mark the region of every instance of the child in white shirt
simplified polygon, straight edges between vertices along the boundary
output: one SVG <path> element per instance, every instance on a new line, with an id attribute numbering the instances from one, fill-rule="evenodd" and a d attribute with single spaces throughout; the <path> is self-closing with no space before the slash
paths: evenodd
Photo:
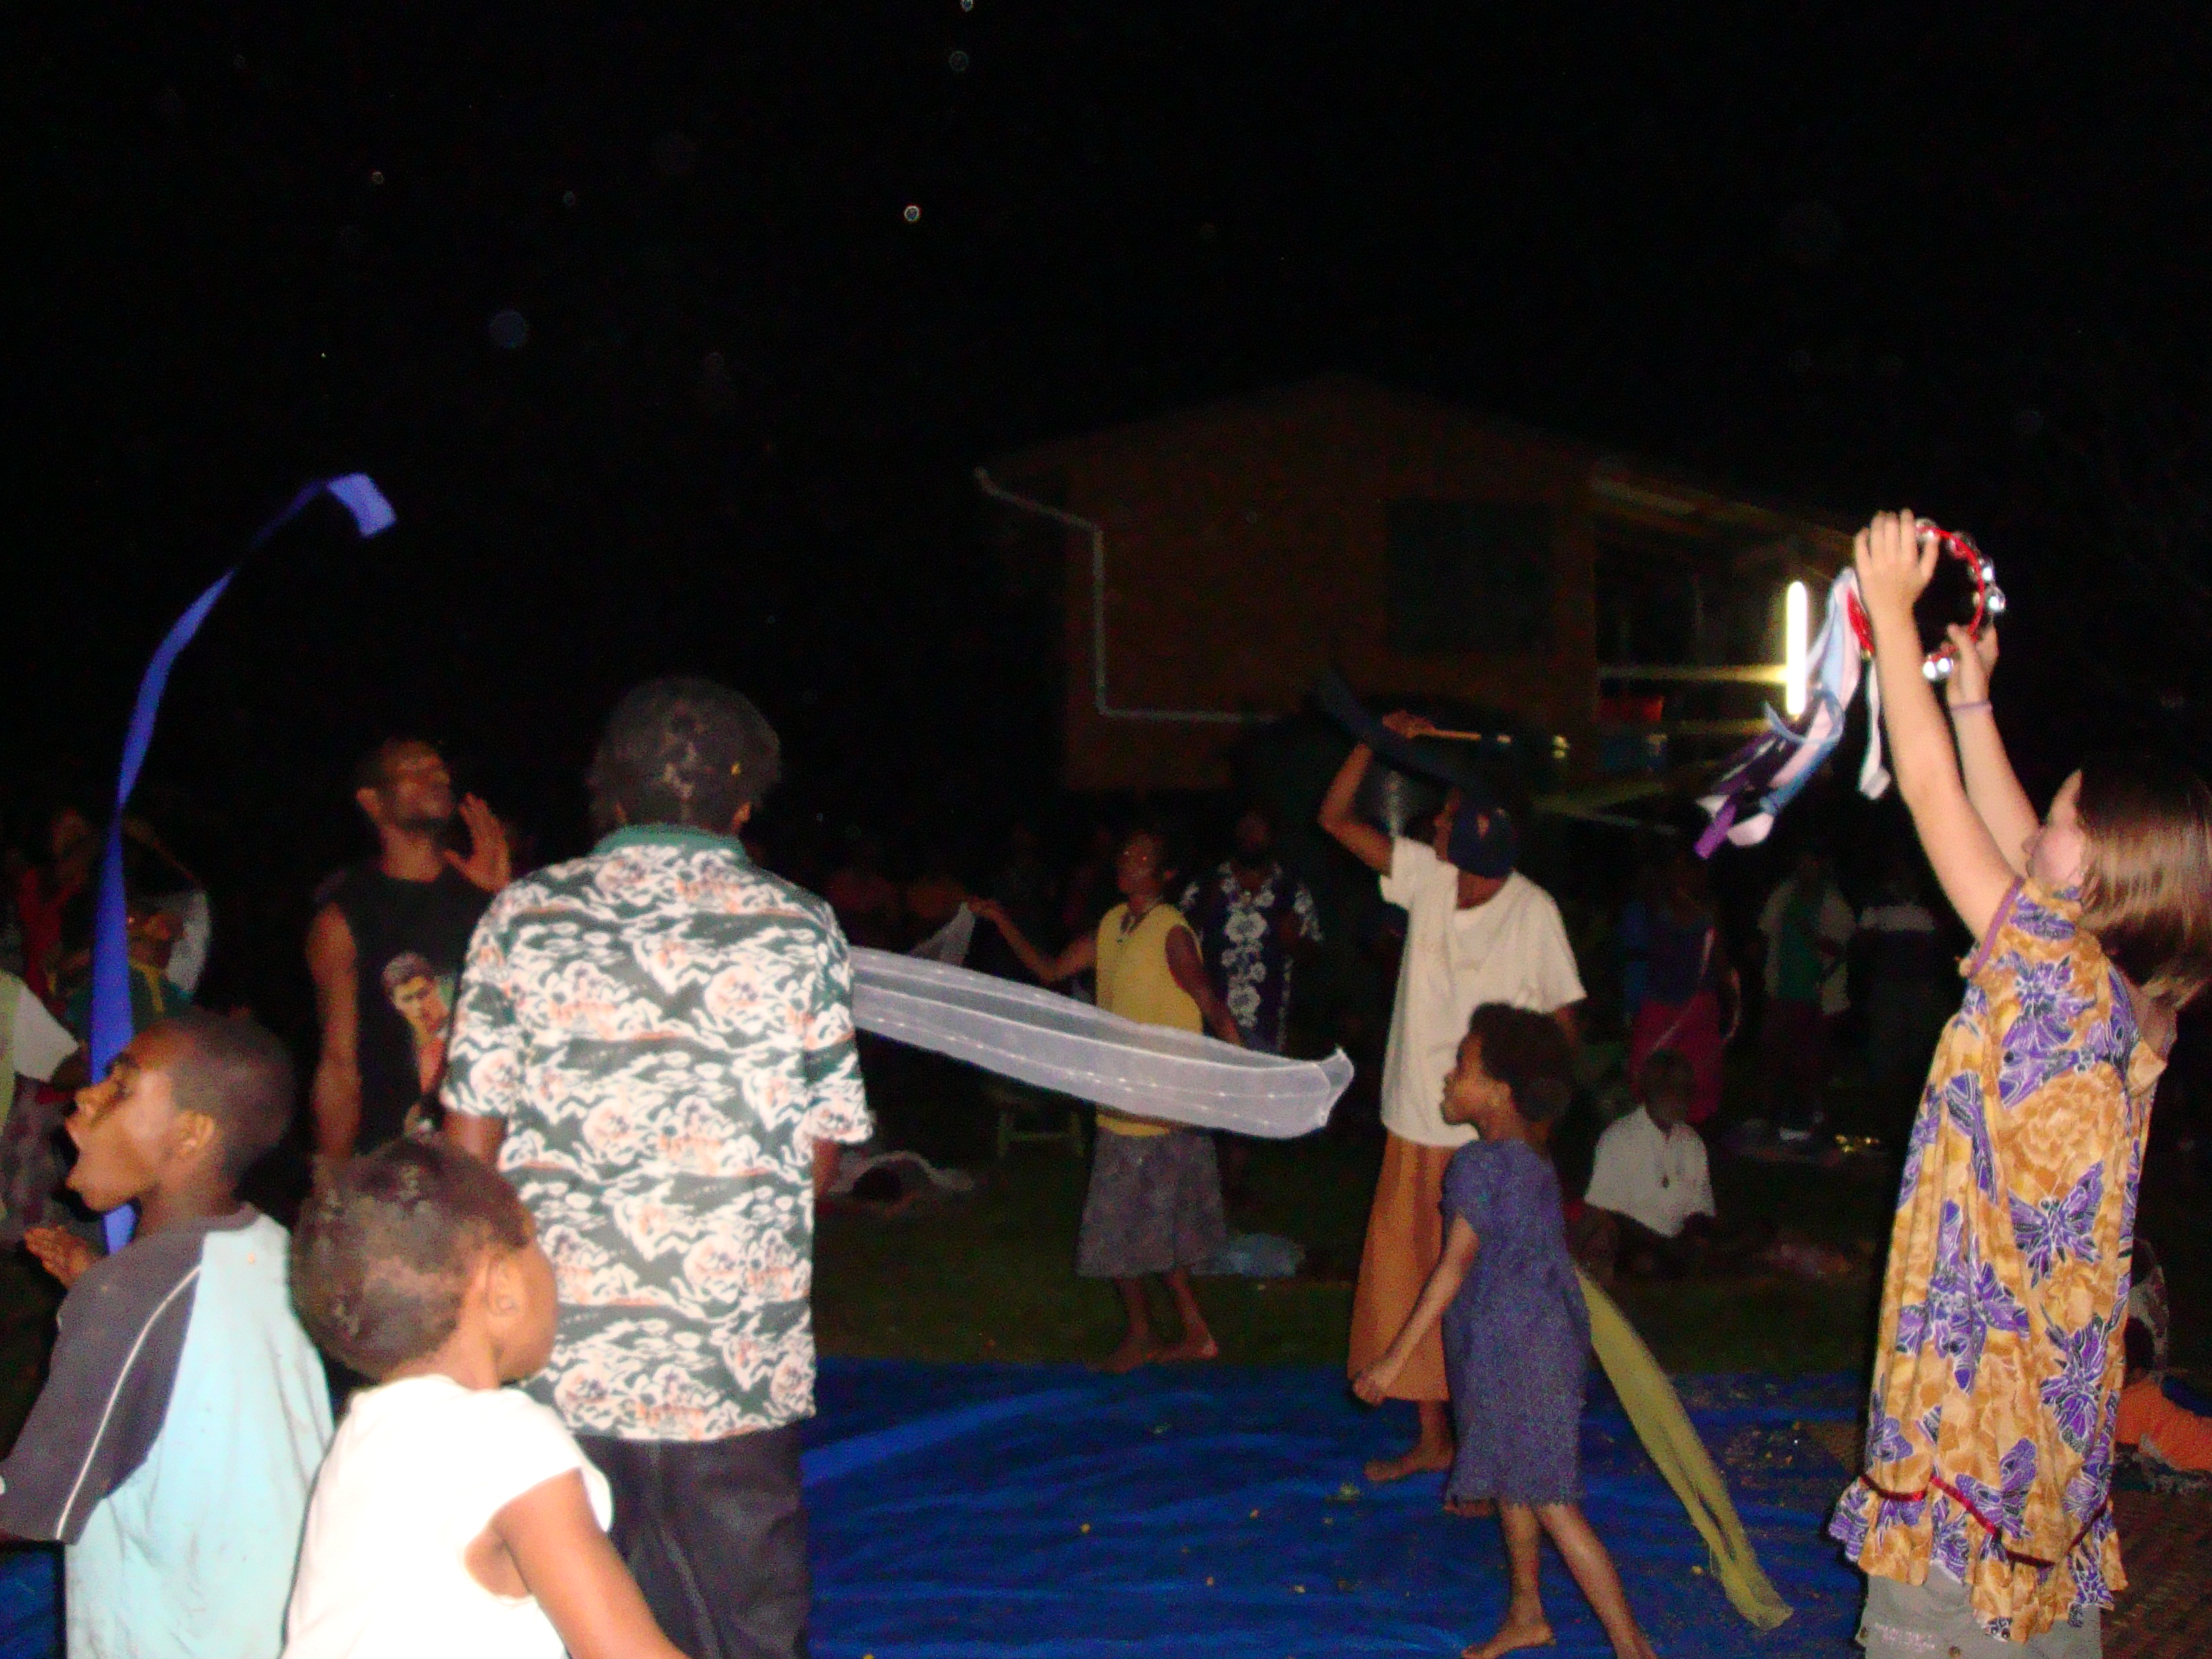
<path id="1" fill-rule="evenodd" d="M 683 1659 L 661 1632 L 605 1531 L 612 1516 L 608 1485 L 552 1411 L 505 1385 L 535 1374 L 550 1357 L 557 1314 L 554 1275 L 521 1202 L 495 1171 L 466 1154 L 422 1139 L 401 1139 L 348 1165 L 308 1202 L 291 1256 L 294 1297 L 304 1324 L 330 1353 L 380 1384 L 354 1395 L 316 1482 L 289 1610 L 285 1659 Z"/>

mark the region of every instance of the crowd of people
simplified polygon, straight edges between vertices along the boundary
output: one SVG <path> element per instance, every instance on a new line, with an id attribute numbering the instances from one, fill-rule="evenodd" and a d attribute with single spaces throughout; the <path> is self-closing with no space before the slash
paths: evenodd
<path id="1" fill-rule="evenodd" d="M 242 1179 L 290 1130 L 298 1083 L 288 1049 L 252 1018 L 190 1006 L 210 925 L 204 890 L 147 828 L 133 828 L 129 913 L 137 1035 L 102 1078 L 83 1075 L 80 999 L 95 836 L 82 815 L 56 814 L 47 858 L 15 883 L 21 973 L 0 976 L 0 1040 L 10 1077 L 9 1222 L 67 1293 L 46 1384 L 0 1475 L 0 1529 L 65 1543 L 72 1653 L 758 1655 L 804 1653 L 811 1599 L 797 1427 L 814 1409 L 811 1295 L 817 1201 L 873 1125 L 853 1026 L 851 946 L 927 948 L 971 926 L 985 965 L 1084 990 L 1109 1013 L 1279 1054 L 1322 918 L 1259 807 L 1240 814 L 1224 862 L 1194 872 L 1159 823 L 1098 838 L 1063 881 L 1023 828 L 977 891 L 937 852 L 901 883 L 866 836 L 811 887 L 769 872 L 745 839 L 783 767 L 777 735 L 744 696 L 701 679 L 641 685 L 609 716 L 589 779 L 597 842 L 586 856 L 518 875 L 507 828 L 420 741 L 380 744 L 353 781 L 377 852 L 319 893 L 307 944 L 320 1037 L 307 1094 L 314 1181 L 291 1234 L 240 1197 Z M 1784 1142 L 1818 1137 L 1855 955 L 1886 1075 L 1930 1044 L 1886 1268 L 1864 1467 L 1834 1511 L 1832 1534 L 1869 1577 L 1861 1638 L 1869 1652 L 2087 1653 L 2122 1573 L 2108 1495 L 2116 1441 L 2186 1461 L 2206 1447 L 2160 1392 L 2164 1300 L 2132 1235 L 2152 1098 L 2184 1008 L 2212 977 L 2212 791 L 2158 760 L 2091 760 L 2037 817 L 1990 719 L 1995 634 L 1965 635 L 1941 701 L 1923 675 L 1911 608 L 1935 559 L 1910 517 L 1881 516 L 1856 547 L 1899 786 L 1934 881 L 1972 942 L 1961 1008 L 1941 1030 L 1943 927 L 1905 858 L 1860 909 L 1809 848 L 1759 913 L 1766 1112 Z M 1406 919 L 1379 1092 L 1383 1148 L 1352 1304 L 1346 1376 L 1360 1399 L 1414 1403 L 1415 1443 L 1364 1471 L 1376 1483 L 1441 1473 L 1448 1507 L 1499 1516 L 1510 1577 L 1505 1619 L 1475 1659 L 1550 1642 L 1536 1563 L 1548 1535 L 1622 1659 L 1652 1654 L 1582 1500 L 1577 1449 L 1590 1337 L 1581 1273 L 1700 1272 L 1744 1248 L 1716 1206 L 1705 1142 L 1744 989 L 1701 866 L 1682 852 L 1656 860 L 1620 927 L 1630 1109 L 1605 1130 L 1580 1199 L 1564 1196 L 1549 1145 L 1577 1091 L 1589 998 L 1559 902 L 1519 869 L 1522 826 L 1505 804 L 1460 788 L 1413 835 L 1380 830 L 1358 806 L 1374 752 L 1356 743 L 1315 817 Z M 1185 1126 L 1101 1108 L 1074 1267 L 1117 1286 L 1126 1324 L 1109 1370 L 1218 1356 L 1191 1273 L 1226 1235 L 1215 1139 Z M 65 1179 L 27 1152 L 45 1113 L 75 1146 Z M 103 1256 L 84 1218 L 131 1206 L 134 1240 Z M 1171 1340 L 1155 1332 L 1154 1279 L 1178 1320 Z M 1403 710 L 1382 723 L 1401 741 L 1432 729 Z"/>

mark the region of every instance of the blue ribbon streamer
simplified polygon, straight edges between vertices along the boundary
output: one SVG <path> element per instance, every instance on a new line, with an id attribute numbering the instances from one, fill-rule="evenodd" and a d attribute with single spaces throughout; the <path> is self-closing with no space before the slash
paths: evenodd
<path id="1" fill-rule="evenodd" d="M 134 1034 L 130 992 L 127 921 L 123 859 L 124 817 L 152 739 L 159 707 L 174 663 L 244 564 L 243 558 L 207 588 L 175 623 L 154 654 L 142 678 L 124 748 L 113 816 L 106 831 L 94 913 L 89 1041 L 92 1075 L 100 1079 Z M 363 473 L 310 482 L 252 538 L 246 552 L 249 557 L 325 492 L 346 507 L 363 540 L 392 526 L 397 514 L 372 480 Z M 103 1223 L 108 1250 L 113 1254 L 129 1241 L 136 1218 L 128 1206 L 107 1213 Z"/>

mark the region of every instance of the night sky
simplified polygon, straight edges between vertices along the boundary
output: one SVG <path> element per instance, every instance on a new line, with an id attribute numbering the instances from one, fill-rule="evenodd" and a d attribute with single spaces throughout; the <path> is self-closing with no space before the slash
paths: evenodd
<path id="1" fill-rule="evenodd" d="M 1353 370 L 1675 465 L 1711 481 L 1855 514 L 1903 502 L 1979 534 L 2015 600 L 2008 664 L 2035 751 L 2158 726 L 2188 741 L 2211 678 L 2202 640 L 2207 508 L 2207 23 L 2194 8 L 1872 7 L 1514 8 L 1235 0 L 918 0 L 895 5 L 98 6 L 38 0 L 11 10 L 0 64 L 14 122 L 8 706 L 0 796 L 100 787 L 143 656 L 171 617 L 306 476 L 366 469 L 398 506 L 401 528 L 364 552 L 325 519 L 283 540 L 241 580 L 179 673 L 149 781 L 193 834 L 307 864 L 345 850 L 344 764 L 387 730 L 428 732 L 566 851 L 592 726 L 623 684 L 654 671 L 705 670 L 752 691 L 785 732 L 800 799 L 835 813 L 994 808 L 1051 781 L 1052 642 L 1000 584 L 967 475 L 985 455 L 1031 441 L 1327 370 Z M 519 348 L 494 342 L 504 310 L 527 323 Z"/>

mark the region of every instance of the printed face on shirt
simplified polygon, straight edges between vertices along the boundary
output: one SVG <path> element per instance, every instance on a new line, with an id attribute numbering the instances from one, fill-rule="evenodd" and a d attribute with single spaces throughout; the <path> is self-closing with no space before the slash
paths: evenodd
<path id="1" fill-rule="evenodd" d="M 2082 776 L 2077 772 L 2068 778 L 2055 797 L 2044 823 L 2031 836 L 2024 849 L 2028 873 L 2043 886 L 2055 891 L 2067 891 L 2079 886 L 2086 863 L 2087 839 L 2077 814 Z"/>
<path id="2" fill-rule="evenodd" d="M 147 1194 L 191 1137 L 214 1132 L 212 1124 L 202 1115 L 179 1110 L 170 1070 L 182 1055 L 180 1041 L 156 1026 L 137 1036 L 115 1058 L 105 1079 L 78 1091 L 66 1128 L 79 1153 L 66 1184 L 97 1212 L 112 1209 Z"/>
<path id="3" fill-rule="evenodd" d="M 420 975 L 404 980 L 390 992 L 393 1006 L 410 1026 L 419 1044 L 442 1042 L 449 1018 L 448 1000 L 438 980 L 428 975 Z"/>

